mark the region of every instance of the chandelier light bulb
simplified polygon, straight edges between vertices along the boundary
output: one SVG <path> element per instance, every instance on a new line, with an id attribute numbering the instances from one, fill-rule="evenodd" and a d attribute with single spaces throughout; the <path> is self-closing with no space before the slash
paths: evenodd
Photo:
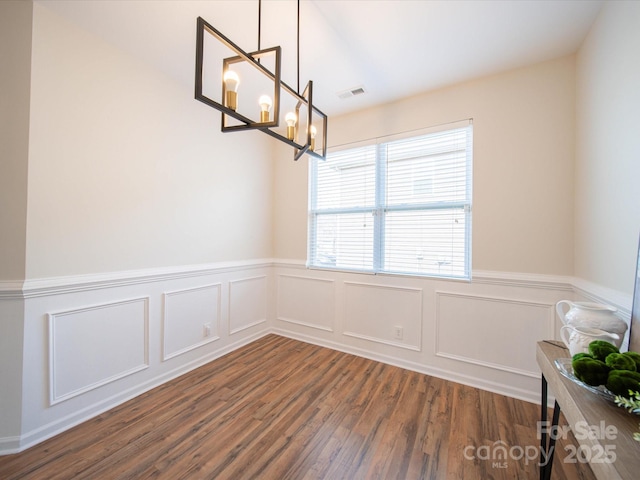
<path id="1" fill-rule="evenodd" d="M 239 77 L 235 71 L 231 70 L 227 70 L 224 74 L 224 80 L 227 90 L 230 90 L 236 92 L 239 84 Z"/>
<path id="2" fill-rule="evenodd" d="M 285 120 L 287 124 L 287 137 L 289 140 L 293 140 L 295 135 L 295 126 L 297 121 L 297 117 L 295 113 L 293 112 L 288 112 L 285 117 Z"/>
<path id="3" fill-rule="evenodd" d="M 232 110 L 236 111 L 237 107 L 237 90 L 239 83 L 239 78 L 236 72 L 231 70 L 226 70 L 223 76 L 223 80 L 225 85 L 226 95 L 226 106 Z"/>
<path id="4" fill-rule="evenodd" d="M 310 150 L 315 150 L 315 137 L 317 133 L 317 129 L 316 128 L 314 125 L 311 125 L 310 130 L 311 139 L 310 144 Z"/>
<path id="5" fill-rule="evenodd" d="M 269 112 L 271 108 L 272 104 L 271 98 L 267 95 L 262 95 L 259 99 L 259 104 L 261 108 L 260 120 L 262 123 L 269 122 Z"/>

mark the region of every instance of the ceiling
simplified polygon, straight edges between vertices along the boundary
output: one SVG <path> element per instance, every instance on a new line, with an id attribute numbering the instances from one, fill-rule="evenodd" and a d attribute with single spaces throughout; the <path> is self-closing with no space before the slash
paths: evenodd
<path id="1" fill-rule="evenodd" d="M 599 13 L 604 0 L 447 0 L 302 0 L 300 19 L 300 65 L 301 89 L 310 78 L 314 83 L 314 104 L 329 116 L 353 111 L 483 76 L 555 58 L 576 52 Z M 192 88 L 194 80 L 196 17 L 201 16 L 247 52 L 257 50 L 258 0 L 35 0 L 40 4 Z M 283 81 L 296 88 L 296 26 L 297 4 L 296 0 L 264 0 L 262 4 L 261 47 L 282 46 Z M 338 94 L 361 85 L 365 94 L 341 99 Z"/>

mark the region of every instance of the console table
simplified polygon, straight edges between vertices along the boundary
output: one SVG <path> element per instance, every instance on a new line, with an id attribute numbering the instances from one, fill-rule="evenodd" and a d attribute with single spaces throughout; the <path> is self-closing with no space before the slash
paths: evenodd
<path id="1" fill-rule="evenodd" d="M 542 341 L 537 344 L 536 358 L 542 373 L 542 404 L 541 417 L 543 422 L 547 421 L 547 387 L 556 398 L 553 419 L 548 425 L 557 424 L 559 412 L 562 411 L 579 444 L 577 460 L 589 458 L 592 471 L 598 479 L 614 480 L 619 479 L 640 479 L 640 442 L 633 440 L 633 433 L 640 430 L 640 416 L 630 414 L 626 410 L 572 382 L 560 373 L 554 363 L 557 358 L 570 358 L 569 350 L 560 342 L 550 341 Z M 541 465 L 541 480 L 550 478 L 553 460 L 545 466 Z M 543 433 L 540 446 L 546 450 L 554 441 Z M 587 432 L 586 426 L 593 427 L 593 435 Z M 563 461 L 564 451 L 562 457 L 555 455 L 557 461 Z M 615 455 L 615 461 L 607 461 L 607 457 L 611 458 Z"/>

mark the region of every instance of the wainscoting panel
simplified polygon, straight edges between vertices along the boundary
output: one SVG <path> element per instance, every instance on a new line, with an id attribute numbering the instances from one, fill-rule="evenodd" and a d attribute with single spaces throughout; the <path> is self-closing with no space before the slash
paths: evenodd
<path id="1" fill-rule="evenodd" d="M 50 404 L 53 405 L 144 369 L 148 368 L 148 297 L 103 304 L 48 314 L 49 324 L 49 379 Z"/>
<path id="2" fill-rule="evenodd" d="M 554 304 L 484 296 L 470 295 L 437 291 L 436 296 L 436 355 L 439 356 L 537 378 L 539 373 L 535 358 L 535 347 L 538 340 L 554 338 Z M 521 341 L 523 334 L 529 340 L 525 342 Z"/>
<path id="3" fill-rule="evenodd" d="M 571 278 L 500 272 L 474 272 L 472 282 L 401 276 L 374 276 L 355 273 L 307 270 L 303 260 L 258 260 L 28 280 L 21 286 L 0 284 L 0 311 L 9 312 L 17 327 L 2 331 L 21 344 L 3 358 L 16 359 L 13 403 L 4 403 L 0 413 L 0 455 L 20 451 L 146 391 L 271 332 L 522 399 L 539 402 L 540 379 L 534 353 L 536 340 L 556 337 L 555 302 L 576 297 Z M 631 301 L 614 303 L 615 298 L 581 282 L 578 295 L 599 294 L 603 302 L 630 309 Z M 203 324 L 211 323 L 209 340 L 205 340 Z M 6 422 L 11 415 L 21 419 L 17 422 Z"/>
<path id="4" fill-rule="evenodd" d="M 164 293 L 163 298 L 163 361 L 164 361 L 219 339 L 218 330 L 219 330 L 220 310 L 221 284 L 217 283 L 198 287 Z"/>
<path id="5" fill-rule="evenodd" d="M 266 323 L 267 319 L 267 308 L 268 288 L 267 275 L 248 278 L 230 281 L 229 286 L 229 331 L 231 335 L 256 325 Z"/>
<path id="6" fill-rule="evenodd" d="M 277 319 L 282 321 L 326 331 L 333 332 L 334 328 L 335 306 L 335 285 L 333 280 L 292 275 L 280 274 L 278 278 L 277 289 Z"/>
<path id="7" fill-rule="evenodd" d="M 355 337 L 417 351 L 421 351 L 422 323 L 422 289 L 352 282 L 344 282 L 345 293 L 344 316 L 344 335 Z"/>

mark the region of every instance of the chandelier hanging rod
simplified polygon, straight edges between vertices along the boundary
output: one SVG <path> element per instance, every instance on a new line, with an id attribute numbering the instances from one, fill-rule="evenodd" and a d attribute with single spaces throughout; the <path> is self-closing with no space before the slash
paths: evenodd
<path id="1" fill-rule="evenodd" d="M 300 0 L 298 0 L 297 3 L 297 58 L 296 62 L 297 68 L 297 93 L 300 94 Z"/>
<path id="2" fill-rule="evenodd" d="M 297 82 L 297 86 L 296 93 L 299 94 L 300 92 L 300 0 L 297 0 L 296 43 L 296 62 Z M 258 39 L 257 50 L 260 51 L 261 49 L 261 20 L 262 4 L 262 0 L 258 0 Z"/>

